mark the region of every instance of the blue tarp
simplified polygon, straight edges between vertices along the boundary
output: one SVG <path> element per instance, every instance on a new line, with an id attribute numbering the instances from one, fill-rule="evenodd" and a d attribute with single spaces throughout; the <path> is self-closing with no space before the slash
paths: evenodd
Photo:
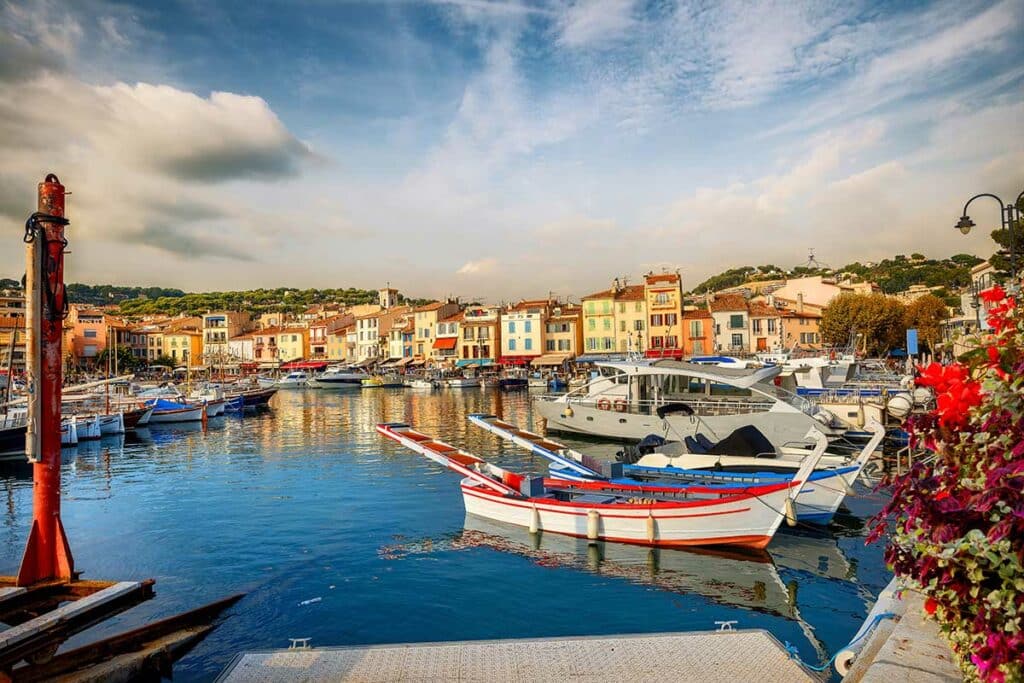
<path id="1" fill-rule="evenodd" d="M 148 403 L 158 411 L 178 410 L 190 408 L 191 406 L 163 399 L 157 399 Z"/>
<path id="2" fill-rule="evenodd" d="M 494 364 L 494 360 L 487 358 L 489 359 L 461 359 L 456 362 L 456 367 L 481 366 L 489 366 Z"/>

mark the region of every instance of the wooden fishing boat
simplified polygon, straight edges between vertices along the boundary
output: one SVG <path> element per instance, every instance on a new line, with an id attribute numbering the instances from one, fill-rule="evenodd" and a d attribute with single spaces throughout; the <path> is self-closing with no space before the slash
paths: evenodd
<path id="1" fill-rule="evenodd" d="M 827 436 L 820 432 L 815 433 L 817 456 L 812 452 L 787 462 L 789 472 L 765 471 L 738 472 L 711 466 L 704 468 L 655 467 L 617 463 L 602 463 L 549 438 L 521 429 L 492 415 L 471 414 L 468 419 L 474 424 L 551 462 L 549 473 L 554 478 L 572 481 L 610 481 L 629 484 L 656 484 L 664 486 L 682 486 L 716 484 L 741 488 L 776 484 L 792 480 L 806 458 L 817 457 L 819 462 L 796 499 L 796 512 L 801 521 L 819 524 L 828 524 L 885 435 L 885 428 L 877 422 L 870 425 L 873 437 L 857 456 L 845 458 L 840 464 L 822 465 L 828 444 Z M 762 458 L 762 463 L 766 469 L 772 458 Z"/>
<path id="2" fill-rule="evenodd" d="M 402 423 L 377 424 L 377 432 L 464 476 L 461 486 L 466 513 L 527 528 L 532 532 L 544 531 L 596 541 L 603 540 L 657 546 L 731 545 L 764 549 L 785 517 L 796 522 L 792 500 L 818 461 L 810 457 L 799 475 L 792 480 L 767 486 L 742 488 L 707 486 L 673 487 L 622 484 L 605 481 L 572 482 L 521 475 L 499 468 L 468 452 L 436 440 Z"/>
<path id="3" fill-rule="evenodd" d="M 143 427 L 148 424 L 154 408 L 147 406 L 137 408 L 129 409 L 122 412 L 125 430 L 132 430 L 139 427 Z"/>
<path id="4" fill-rule="evenodd" d="M 234 399 L 241 396 L 243 400 L 243 408 L 259 408 L 267 405 L 272 397 L 277 393 L 277 389 L 273 387 L 268 388 L 253 389 L 227 393 L 224 395 L 230 400 Z"/>
<path id="5" fill-rule="evenodd" d="M 27 421 L 19 419 L 10 419 L 5 416 L 0 423 L 0 457 L 24 455 L 26 442 L 25 443 L 27 425 Z"/>
<path id="6" fill-rule="evenodd" d="M 153 411 L 150 418 L 149 424 L 159 424 L 202 421 L 205 411 L 205 406 L 181 404 L 161 399 L 157 399 L 153 405 Z"/>
<path id="7" fill-rule="evenodd" d="M 106 436 L 111 435 L 124 434 L 126 430 L 122 413 L 105 414 L 98 416 L 101 435 Z"/>

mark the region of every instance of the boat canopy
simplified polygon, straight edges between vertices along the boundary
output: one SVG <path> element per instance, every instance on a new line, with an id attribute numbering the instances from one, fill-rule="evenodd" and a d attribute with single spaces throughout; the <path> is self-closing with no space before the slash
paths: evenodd
<path id="1" fill-rule="evenodd" d="M 477 366 L 481 367 L 490 366 L 494 364 L 492 359 L 488 358 L 476 358 L 474 359 L 461 359 L 456 362 L 456 367 L 464 367 Z"/>
<path id="2" fill-rule="evenodd" d="M 298 360 L 282 364 L 279 369 L 286 370 L 300 370 L 304 369 L 321 370 L 325 368 L 329 365 L 329 361 L 319 360 L 311 360 L 307 361 L 303 360 Z"/>
<path id="3" fill-rule="evenodd" d="M 749 388 L 757 384 L 771 380 L 781 372 L 782 368 L 778 366 L 771 366 L 753 369 L 743 368 L 732 368 L 665 359 L 646 363 L 607 363 L 603 365 L 626 371 L 632 370 L 632 374 L 646 374 L 650 375 L 663 374 L 683 375 L 712 382 L 728 384 L 740 388 Z"/>

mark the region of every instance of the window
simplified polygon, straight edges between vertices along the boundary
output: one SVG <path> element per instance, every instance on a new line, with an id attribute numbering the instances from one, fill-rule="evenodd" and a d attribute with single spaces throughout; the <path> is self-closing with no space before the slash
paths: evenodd
<path id="1" fill-rule="evenodd" d="M 603 345 L 603 349 L 609 351 L 614 350 L 615 346 L 614 345 L 614 338 L 606 337 L 602 339 Z"/>
<path id="2" fill-rule="evenodd" d="M 604 318 L 603 323 L 603 329 L 606 330 L 611 330 L 612 328 L 612 323 L 611 319 L 607 318 Z"/>
<path id="3" fill-rule="evenodd" d="M 740 329 L 744 327 L 744 316 L 741 314 L 734 314 L 730 315 L 729 322 L 729 329 Z"/>
<path id="4" fill-rule="evenodd" d="M 761 319 L 753 319 L 751 325 L 752 323 L 753 334 L 761 334 L 762 323 Z"/>
<path id="5" fill-rule="evenodd" d="M 776 319 L 767 319 L 767 333 L 771 334 L 776 332 Z"/>
<path id="6" fill-rule="evenodd" d="M 662 314 L 655 314 L 650 316 L 650 323 L 652 327 L 655 327 L 663 325 L 663 318 Z"/>
<path id="7" fill-rule="evenodd" d="M 742 348 L 743 344 L 743 334 L 731 334 L 731 344 L 733 348 Z"/>
<path id="8" fill-rule="evenodd" d="M 665 314 L 665 326 L 675 326 L 678 321 L 678 316 L 674 312 L 670 314 Z"/>
<path id="9" fill-rule="evenodd" d="M 514 321 L 510 321 L 508 324 L 508 332 L 513 335 L 516 331 L 516 326 Z"/>
<path id="10" fill-rule="evenodd" d="M 643 312 L 644 308 L 643 307 L 643 302 L 641 301 L 637 301 L 634 308 L 635 312 Z"/>
<path id="11" fill-rule="evenodd" d="M 644 328 L 644 320 L 638 319 L 633 321 L 634 325 L 633 326 L 634 331 L 641 332 Z"/>
<path id="12" fill-rule="evenodd" d="M 532 350 L 532 339 L 527 337 L 524 341 L 524 350 L 528 351 Z"/>
<path id="13" fill-rule="evenodd" d="M 528 333 L 532 333 L 532 323 L 529 319 L 524 322 L 524 332 L 530 334 Z"/>
<path id="14" fill-rule="evenodd" d="M 619 313 L 620 313 L 624 314 L 626 306 L 624 302 L 620 302 L 619 305 Z"/>
<path id="15" fill-rule="evenodd" d="M 669 297 L 667 293 L 657 293 L 655 299 L 655 303 L 658 305 L 667 305 L 669 302 Z"/>
<path id="16" fill-rule="evenodd" d="M 703 328 L 701 320 L 690 320 L 690 337 L 703 337 Z"/>
<path id="17" fill-rule="evenodd" d="M 589 300 L 586 304 L 586 312 L 589 314 L 595 314 L 596 310 L 595 302 Z"/>
<path id="18" fill-rule="evenodd" d="M 658 349 L 663 348 L 664 338 L 660 336 L 652 336 L 650 339 L 650 345 L 652 349 Z"/>
<path id="19" fill-rule="evenodd" d="M 516 350 L 516 339 L 509 339 L 508 342 L 508 348 L 511 352 Z"/>
<path id="20" fill-rule="evenodd" d="M 463 338 L 467 340 L 473 339 L 473 328 L 468 327 L 463 330 Z"/>
<path id="21" fill-rule="evenodd" d="M 596 320 L 593 318 L 588 318 L 588 329 L 592 331 L 596 329 Z"/>
<path id="22" fill-rule="evenodd" d="M 620 324 L 620 331 L 625 332 L 626 330 L 626 321 L 621 319 Z"/>
<path id="23" fill-rule="evenodd" d="M 695 340 L 693 346 L 693 353 L 696 355 L 701 355 L 705 353 L 704 346 L 704 340 Z"/>
<path id="24" fill-rule="evenodd" d="M 95 330 L 85 330 L 84 333 L 84 337 L 87 338 L 96 338 L 97 336 L 97 331 Z"/>
<path id="25" fill-rule="evenodd" d="M 570 340 L 564 340 L 560 339 L 557 343 L 557 347 L 559 351 L 571 351 L 571 345 Z"/>
<path id="26" fill-rule="evenodd" d="M 590 337 L 586 337 L 586 349 L 589 351 L 593 351 L 597 349 L 597 342 L 596 338 Z"/>
<path id="27" fill-rule="evenodd" d="M 489 329 L 491 328 L 485 327 L 480 327 L 477 332 L 477 339 L 483 340 L 484 339 L 489 339 Z"/>
<path id="28" fill-rule="evenodd" d="M 546 341 L 546 350 L 549 351 L 555 351 L 556 347 L 555 340 L 550 340 L 550 339 Z"/>
<path id="29" fill-rule="evenodd" d="M 665 337 L 665 348 L 672 349 L 678 348 L 678 340 L 677 336 L 673 335 L 669 335 Z"/>

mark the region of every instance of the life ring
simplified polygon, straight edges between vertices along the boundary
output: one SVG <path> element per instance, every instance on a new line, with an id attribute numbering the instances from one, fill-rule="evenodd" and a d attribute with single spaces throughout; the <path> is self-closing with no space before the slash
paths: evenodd
<path id="1" fill-rule="evenodd" d="M 616 399 L 614 403 L 614 407 L 615 411 L 621 413 L 625 412 L 627 408 L 627 402 L 623 399 Z"/>
<path id="2" fill-rule="evenodd" d="M 597 401 L 597 406 L 599 410 L 608 411 L 611 407 L 611 402 L 606 398 L 602 398 Z"/>

